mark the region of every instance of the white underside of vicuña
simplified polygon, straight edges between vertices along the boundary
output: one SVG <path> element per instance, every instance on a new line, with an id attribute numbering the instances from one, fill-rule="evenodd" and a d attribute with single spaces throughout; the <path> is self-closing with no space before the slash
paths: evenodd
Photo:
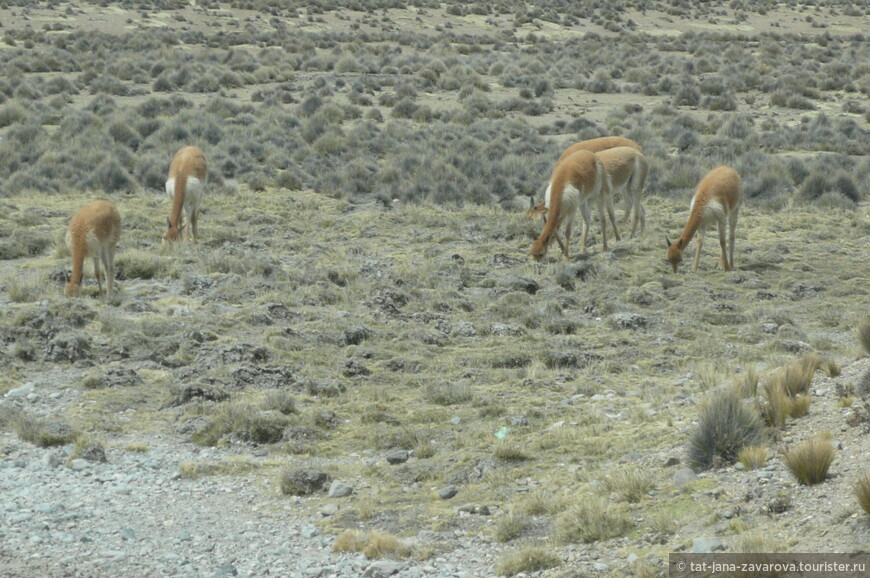
<path id="1" fill-rule="evenodd" d="M 100 241 L 95 232 L 92 230 L 87 232 L 85 236 L 86 250 L 86 257 L 97 257 L 104 246 Z M 71 232 L 67 231 L 65 240 L 68 248 L 72 249 L 73 241 Z"/>
<path id="2" fill-rule="evenodd" d="M 187 180 L 187 185 L 185 193 L 184 210 L 189 215 L 198 210 L 204 195 L 205 184 L 196 177 L 189 176 Z M 171 178 L 166 181 L 166 192 L 170 199 L 174 199 L 175 193 L 175 178 Z"/>
<path id="3" fill-rule="evenodd" d="M 701 216 L 701 226 L 705 228 L 711 225 L 724 220 L 726 215 L 726 211 L 722 203 L 716 200 L 709 200 L 705 206 Z M 694 206 L 694 199 L 691 200 L 690 211 Z"/>
<path id="4" fill-rule="evenodd" d="M 560 209 L 561 217 L 560 229 L 565 229 L 571 225 L 581 202 L 581 195 L 579 190 L 571 184 L 567 184 L 563 191 Z M 548 210 L 550 206 L 551 189 L 551 185 L 548 185 L 545 195 L 545 206 Z"/>

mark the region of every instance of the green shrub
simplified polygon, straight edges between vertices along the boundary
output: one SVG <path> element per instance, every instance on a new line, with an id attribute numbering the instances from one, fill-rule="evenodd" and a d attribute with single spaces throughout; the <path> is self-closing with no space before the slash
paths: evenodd
<path id="1" fill-rule="evenodd" d="M 695 469 L 708 469 L 720 460 L 726 463 L 733 463 L 742 447 L 749 445 L 758 445 L 764 442 L 763 422 L 757 410 L 747 403 L 743 403 L 732 390 L 718 390 L 710 394 L 701 406 L 698 426 L 690 436 L 688 444 L 689 463 Z"/>

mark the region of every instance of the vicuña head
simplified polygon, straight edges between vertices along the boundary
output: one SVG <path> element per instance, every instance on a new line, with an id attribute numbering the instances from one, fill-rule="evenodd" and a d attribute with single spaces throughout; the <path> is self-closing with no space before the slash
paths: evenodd
<path id="1" fill-rule="evenodd" d="M 86 257 L 92 257 L 100 294 L 102 294 L 102 283 L 100 267 L 101 261 L 105 269 L 107 282 L 107 297 L 112 296 L 114 277 L 114 252 L 121 233 L 121 218 L 113 202 L 106 200 L 97 200 L 82 207 L 73 217 L 69 224 L 66 236 L 66 243 L 72 254 L 72 273 L 64 292 L 68 296 L 79 296 L 83 272 L 84 261 Z"/>
<path id="2" fill-rule="evenodd" d="M 732 167 L 720 166 L 710 171 L 699 183 L 690 205 L 690 216 L 682 234 L 672 243 L 666 236 L 667 252 L 667 259 L 675 273 L 682 260 L 683 252 L 697 231 L 698 239 L 692 271 L 697 271 L 699 263 L 704 233 L 707 226 L 716 223 L 718 229 L 721 252 L 719 266 L 728 271 L 734 268 L 734 253 L 735 233 L 739 210 L 742 200 L 739 175 Z M 726 244 L 726 223 L 729 235 Z"/>
<path id="3" fill-rule="evenodd" d="M 199 210 L 203 196 L 207 175 L 207 163 L 204 153 L 200 148 L 193 146 L 187 146 L 180 149 L 174 157 L 170 167 L 166 183 L 166 192 L 173 201 L 170 215 L 167 222 L 167 230 L 164 235 L 164 242 L 173 242 L 179 240 L 184 232 L 187 239 L 195 243 L 198 237 L 198 231 L 197 227 Z M 185 227 L 182 216 L 182 208 L 188 215 L 189 226 Z"/>
<path id="4" fill-rule="evenodd" d="M 573 220 L 579 207 L 583 217 L 585 226 L 581 239 L 581 252 L 585 253 L 586 240 L 590 223 L 588 201 L 592 198 L 596 199 L 601 216 L 604 248 L 607 249 L 603 188 L 607 188 L 605 172 L 601 163 L 592 152 L 580 150 L 557 164 L 553 172 L 545 197 L 544 205 L 547 209 L 546 220 L 542 233 L 532 244 L 530 252 L 536 261 L 541 259 L 546 253 L 551 242 L 555 238 L 561 247 L 565 261 L 569 258 L 569 245 Z M 564 243 L 559 235 L 560 229 L 564 231 L 565 237 Z"/>

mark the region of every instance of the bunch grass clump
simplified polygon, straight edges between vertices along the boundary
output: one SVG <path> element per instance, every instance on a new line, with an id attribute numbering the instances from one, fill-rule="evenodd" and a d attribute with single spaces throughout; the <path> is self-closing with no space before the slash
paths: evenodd
<path id="1" fill-rule="evenodd" d="M 652 475 L 649 471 L 635 467 L 624 468 L 614 473 L 607 475 L 602 481 L 604 488 L 610 492 L 615 493 L 623 500 L 632 503 L 638 502 L 652 490 L 655 488 L 655 481 Z"/>
<path id="2" fill-rule="evenodd" d="M 795 448 L 785 452 L 784 457 L 786 466 L 801 485 L 814 485 L 820 483 L 826 479 L 829 468 L 834 458 L 834 450 L 830 443 L 818 436 L 816 436 L 803 442 Z"/>
<path id="3" fill-rule="evenodd" d="M 741 449 L 737 457 L 740 463 L 748 470 L 757 469 L 764 466 L 766 464 L 768 457 L 768 448 L 763 445 L 755 445 L 751 446 L 746 446 Z"/>
<path id="4" fill-rule="evenodd" d="M 741 401 L 733 389 L 724 389 L 711 392 L 701 407 L 698 426 L 689 438 L 688 451 L 690 465 L 696 469 L 709 469 L 718 459 L 731 464 L 736 458 L 738 453 L 744 446 L 761 444 L 764 440 L 764 424 L 757 410 L 752 406 Z"/>
<path id="5" fill-rule="evenodd" d="M 515 539 L 521 536 L 525 529 L 530 525 L 530 521 L 528 517 L 511 509 L 510 511 L 496 518 L 493 531 L 493 538 L 498 542 L 507 542 Z"/>
<path id="6" fill-rule="evenodd" d="M 632 528 L 632 523 L 629 517 L 618 508 L 601 498 L 587 497 L 581 497 L 578 501 L 562 514 L 555 519 L 555 534 L 558 541 L 565 544 L 578 543 L 591 543 L 625 535 Z"/>
<path id="7" fill-rule="evenodd" d="M 332 550 L 336 552 L 360 552 L 369 559 L 377 559 L 388 558 L 401 560 L 409 558 L 412 554 L 412 549 L 394 535 L 375 530 L 366 533 L 358 530 L 347 530 L 338 536 L 333 544 Z"/>
<path id="8" fill-rule="evenodd" d="M 496 574 L 500 576 L 513 576 L 522 573 L 530 573 L 539 572 L 560 566 L 563 560 L 556 554 L 541 546 L 526 546 L 519 550 L 509 554 L 498 561 L 496 565 Z"/>
<path id="9" fill-rule="evenodd" d="M 862 347 L 866 354 L 870 354 L 870 317 L 861 321 L 858 326 L 857 331 L 859 341 Z"/>
<path id="10" fill-rule="evenodd" d="M 870 471 L 866 471 L 853 483 L 853 491 L 862 509 L 870 516 Z"/>

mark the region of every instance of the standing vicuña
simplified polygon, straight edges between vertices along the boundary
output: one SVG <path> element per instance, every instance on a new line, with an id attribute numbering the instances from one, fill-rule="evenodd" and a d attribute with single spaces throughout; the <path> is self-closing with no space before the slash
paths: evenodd
<path id="1" fill-rule="evenodd" d="M 611 195 L 618 190 L 623 190 L 623 195 L 628 204 L 625 215 L 627 220 L 629 214 L 633 212 L 631 237 L 635 235 L 639 219 L 642 235 L 645 229 L 645 212 L 641 203 L 642 194 L 648 172 L 648 164 L 644 155 L 635 148 L 626 146 L 620 146 L 595 153 L 597 158 L 601 161 L 608 176 Z M 608 201 L 608 207 L 612 206 Z"/>
<path id="2" fill-rule="evenodd" d="M 65 295 L 70 296 L 79 295 L 85 258 L 89 256 L 93 258 L 95 275 L 101 295 L 102 287 L 100 261 L 104 265 L 107 281 L 107 298 L 113 293 L 114 269 L 114 252 L 121 233 L 121 218 L 113 202 L 106 200 L 97 200 L 81 208 L 73 217 L 69 224 L 66 236 L 66 243 L 72 254 L 72 272 L 71 277 L 65 288 Z"/>
<path id="3" fill-rule="evenodd" d="M 603 189 L 606 185 L 606 178 L 603 166 L 593 153 L 580 150 L 556 165 L 546 192 L 544 204 L 547 210 L 547 220 L 541 234 L 533 243 L 530 251 L 534 259 L 538 260 L 545 255 L 554 236 L 561 247 L 565 261 L 569 258 L 569 246 L 572 223 L 577 210 L 580 209 L 585 224 L 581 240 L 581 252 L 585 253 L 586 240 L 590 224 L 588 201 L 594 195 L 598 205 L 602 226 L 604 250 L 607 250 Z M 565 230 L 565 243 L 560 239 L 558 232 L 561 227 Z"/>
<path id="4" fill-rule="evenodd" d="M 198 231 L 197 226 L 199 209 L 203 197 L 207 173 L 207 165 L 205 155 L 200 148 L 193 146 L 187 146 L 180 149 L 176 154 L 171 164 L 166 183 L 166 192 L 173 201 L 170 217 L 168 219 L 168 227 L 163 240 L 172 242 L 178 240 L 184 228 L 182 221 L 182 207 L 189 216 L 189 225 L 185 237 L 195 243 L 197 239 Z"/>
<path id="5" fill-rule="evenodd" d="M 665 237 L 668 246 L 667 257 L 675 273 L 682 259 L 682 253 L 696 232 L 698 232 L 698 241 L 692 271 L 697 271 L 705 228 L 715 222 L 718 227 L 721 254 L 719 265 L 728 271 L 734 268 L 734 255 L 735 233 L 739 210 L 742 200 L 739 174 L 733 169 L 726 166 L 720 166 L 709 172 L 698 185 L 690 206 L 690 215 L 684 230 L 678 239 L 672 243 Z M 726 250 L 726 220 L 730 233 Z"/>

